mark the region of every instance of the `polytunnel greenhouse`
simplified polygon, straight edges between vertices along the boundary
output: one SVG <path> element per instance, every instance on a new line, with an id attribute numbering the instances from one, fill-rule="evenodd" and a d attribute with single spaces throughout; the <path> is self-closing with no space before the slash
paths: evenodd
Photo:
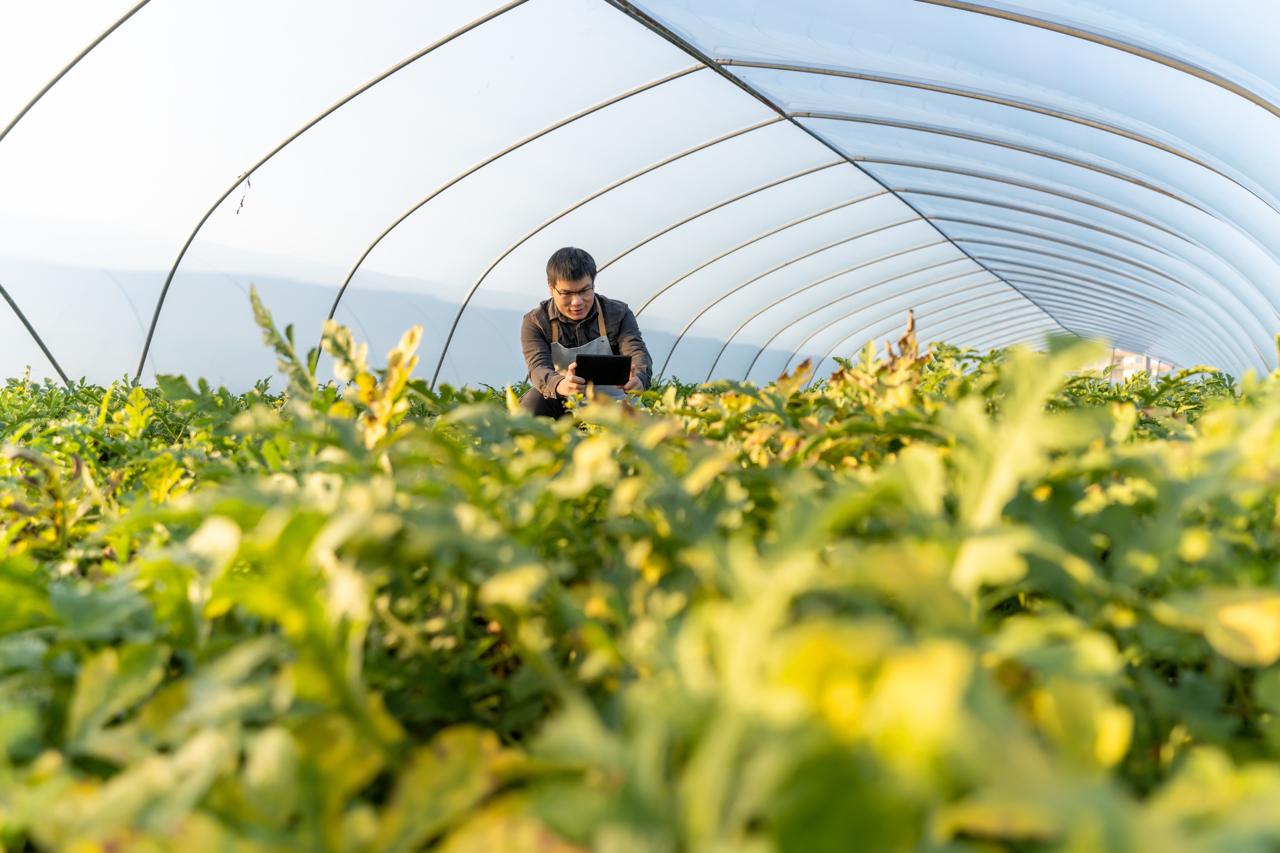
<path id="1" fill-rule="evenodd" d="M 1272 0 L 402 0 L 0 0 L 0 851 L 727 853 L 1122 851 L 1280 850 L 1280 52 L 1280 6 Z"/>
<path id="2" fill-rule="evenodd" d="M 524 375 L 516 333 L 520 316 L 541 298 L 542 263 L 560 245 L 586 246 L 599 260 L 601 292 L 632 305 L 663 376 L 768 379 L 804 358 L 824 362 L 886 336 L 914 307 L 921 338 L 986 349 L 1069 332 L 1178 365 L 1211 364 L 1236 374 L 1275 366 L 1279 182 L 1271 144 L 1280 110 L 1279 75 L 1266 38 L 1277 11 L 1260 1 L 1231 16 L 1199 3 L 988 2 L 873 0 L 858 3 L 608 2 L 601 0 L 348 4 L 102 2 L 7 3 L 0 56 L 0 279 L 9 303 L 0 361 L 7 373 L 110 379 L 186 373 L 244 388 L 270 371 L 247 306 L 252 282 L 279 319 L 311 335 L 331 316 L 383 351 L 410 322 L 425 326 L 420 371 L 431 382 L 504 384 Z"/>

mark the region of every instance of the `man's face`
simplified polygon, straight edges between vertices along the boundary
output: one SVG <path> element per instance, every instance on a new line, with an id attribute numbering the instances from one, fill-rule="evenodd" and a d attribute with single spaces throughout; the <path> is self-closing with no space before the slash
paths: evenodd
<path id="1" fill-rule="evenodd" d="M 586 276 L 574 281 L 559 279 L 548 285 L 558 312 L 572 320 L 580 320 L 586 317 L 590 310 L 594 300 L 593 283 L 591 277 Z"/>

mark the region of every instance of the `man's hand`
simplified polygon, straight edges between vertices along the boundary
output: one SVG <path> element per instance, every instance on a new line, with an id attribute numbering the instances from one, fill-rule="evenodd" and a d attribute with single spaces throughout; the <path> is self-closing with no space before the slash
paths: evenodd
<path id="1" fill-rule="evenodd" d="M 625 392 L 640 392 L 644 390 L 641 382 L 636 377 L 634 367 L 632 367 L 629 379 L 627 383 L 621 388 Z"/>
<path id="2" fill-rule="evenodd" d="M 575 375 L 576 367 L 576 361 L 568 366 L 564 377 L 556 386 L 556 393 L 561 397 L 568 397 L 576 393 L 585 393 L 587 384 L 585 380 L 580 378 Z"/>

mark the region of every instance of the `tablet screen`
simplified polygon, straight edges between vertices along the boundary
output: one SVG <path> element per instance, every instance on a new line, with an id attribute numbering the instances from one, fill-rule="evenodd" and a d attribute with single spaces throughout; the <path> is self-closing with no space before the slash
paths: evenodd
<path id="1" fill-rule="evenodd" d="M 577 376 L 597 385 L 605 386 L 610 385 L 623 386 L 630 380 L 631 359 L 627 356 L 579 354 L 576 358 L 577 367 L 575 372 Z"/>

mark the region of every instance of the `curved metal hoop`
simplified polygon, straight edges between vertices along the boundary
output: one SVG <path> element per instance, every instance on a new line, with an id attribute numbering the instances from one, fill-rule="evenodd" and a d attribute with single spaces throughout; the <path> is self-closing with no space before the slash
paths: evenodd
<path id="1" fill-rule="evenodd" d="M 1022 298 L 1020 301 L 1005 301 L 990 307 L 1006 309 L 983 317 L 969 319 L 975 313 L 985 312 L 989 306 L 977 306 L 948 315 L 937 322 L 937 336 L 932 332 L 928 333 L 931 340 L 945 339 L 942 335 L 970 334 L 971 323 L 978 322 L 989 324 L 996 323 L 1005 328 L 1033 319 L 1048 328 L 1052 328 L 1056 318 L 1051 317 L 1035 305 Z"/>
<path id="2" fill-rule="evenodd" d="M 675 32 L 635 5 L 631 0 L 604 0 L 609 4 L 670 43 L 715 70 L 725 79 L 776 113 L 805 134 L 846 161 L 856 170 L 888 191 L 892 192 L 882 180 L 842 149 L 813 129 L 788 116 L 786 111 L 770 98 L 738 76 L 728 71 L 722 63 L 703 52 L 688 40 Z M 928 223 L 928 219 L 908 200 L 895 194 L 899 201 Z M 980 266 L 981 262 L 971 256 L 963 247 L 953 243 L 956 248 Z M 945 239 L 949 239 L 941 230 L 929 223 Z"/>
<path id="3" fill-rule="evenodd" d="M 854 296 L 865 294 L 884 286 L 921 273 L 970 260 L 968 257 L 961 256 L 948 259 L 884 278 L 853 292 L 845 293 L 785 324 L 771 335 L 759 348 L 744 372 L 744 379 L 749 376 L 761 356 L 782 333 L 815 314 Z M 780 298 L 766 308 L 756 312 L 739 326 L 726 341 L 717 357 L 717 362 L 734 337 L 759 316 L 763 316 L 765 312 L 812 287 L 841 277 L 871 264 L 866 264 L 830 276 Z M 952 275 L 892 294 L 886 299 L 926 287 L 972 275 L 985 274 L 998 279 L 996 275 L 982 268 Z M 935 247 L 944 243 L 934 242 L 897 253 L 893 256 L 899 256 Z M 879 263 L 883 258 L 870 263 Z M 879 304 L 883 299 L 870 304 Z"/>
<path id="4" fill-rule="evenodd" d="M 1057 269 L 1007 257 L 993 258 L 991 263 L 1018 279 L 1018 267 L 1049 275 L 1056 275 L 1074 281 L 1074 285 L 1064 281 L 1070 287 L 1084 285 L 1090 288 L 1101 288 L 1127 298 L 1154 307 L 1157 316 L 1167 312 L 1188 323 L 1184 330 L 1190 341 L 1198 341 L 1200 346 L 1221 352 L 1223 356 L 1233 353 L 1228 360 L 1244 365 L 1253 364 L 1246 352 L 1235 345 L 1234 339 L 1225 338 L 1225 329 L 1214 319 L 1210 318 L 1218 331 L 1211 337 L 1204 336 L 1206 324 L 1203 315 L 1199 315 L 1196 321 L 1192 321 L 1184 310 L 1115 283 L 1078 273 L 1067 273 Z M 1104 274 L 1111 270 L 1102 270 Z"/>
<path id="5" fill-rule="evenodd" d="M 35 342 L 64 384 L 68 386 L 71 384 L 67 376 L 40 336 L 4 286 L 0 284 L 0 298 L 4 299 Z"/>
<path id="6" fill-rule="evenodd" d="M 1184 258 L 1171 254 L 1162 248 L 1119 232 L 1114 232 L 1079 221 L 1073 221 L 1069 218 L 1040 214 L 1044 218 L 1058 221 L 1081 228 L 1086 228 L 1116 239 L 1124 241 L 1174 261 L 1178 261 L 1205 271 Z M 931 216 L 935 221 L 986 228 L 994 228 L 1026 236 L 1057 236 L 1051 233 L 1046 235 L 1045 232 L 1015 228 L 1006 221 L 990 219 L 970 218 L 945 214 Z M 988 205 L 999 207 L 1004 205 Z M 983 205 L 988 203 L 976 202 Z"/>
<path id="7" fill-rule="evenodd" d="M 1067 255 L 1061 255 L 1056 252 L 1047 251 L 1037 246 L 1028 246 L 1023 243 L 1009 242 L 994 240 L 969 240 L 965 238 L 964 242 L 974 246 L 990 246 L 998 248 L 1010 248 L 1015 251 L 1027 252 L 1029 254 L 1046 257 L 1090 268 L 1109 275 L 1130 280 L 1140 286 L 1152 288 L 1160 291 L 1160 287 L 1141 277 L 1112 268 L 1105 264 L 1098 264 Z M 1224 336 L 1230 338 L 1228 328 L 1215 318 L 1211 318 Z M 1254 352 L 1262 364 L 1267 364 L 1264 356 L 1252 340 Z M 1164 305 L 1164 303 L 1151 300 L 1153 304 Z M 1240 333 L 1244 330 L 1238 328 Z M 1192 289 L 1192 293 L 1198 293 Z"/>
<path id="8" fill-rule="evenodd" d="M 1024 181 L 996 174 L 931 162 L 865 157 L 864 162 L 895 167 L 957 175 L 1023 189 L 1063 199 L 1108 212 L 1127 219 L 1132 220 L 1208 251 L 1211 251 L 1197 240 L 1157 223 L 1153 220 L 1105 203 L 1046 185 Z M 1217 220 L 1226 225 L 1280 266 L 1280 257 L 1231 220 Z"/>
<path id="9" fill-rule="evenodd" d="M 936 217 L 940 222 L 957 222 L 1004 233 L 1017 235 L 1064 246 L 1124 263 L 1154 274 L 1187 290 L 1195 296 L 1213 299 L 1213 295 L 1198 290 L 1185 284 L 1162 271 L 1125 256 L 1103 251 L 1083 244 L 1031 231 L 973 220 L 966 220 L 947 217 Z M 1256 321 L 1251 308 L 1242 303 L 1237 295 L 1227 287 L 1225 297 L 1234 302 L 1239 314 L 1248 319 Z M 1204 270 L 1199 269 L 1216 287 L 1219 283 Z M 1261 332 L 1264 338 L 1270 336 L 1260 324 L 1255 331 Z M 1241 327 L 1243 333 L 1242 320 L 1235 320 Z M 994 243 L 991 245 L 1004 245 L 1008 249 L 1011 245 Z M 1280 320 L 1280 313 L 1275 317 Z"/>
<path id="10" fill-rule="evenodd" d="M 1084 327 L 1092 327 L 1095 331 L 1088 336 L 1096 337 L 1099 333 L 1108 337 L 1114 342 L 1125 342 L 1135 346 L 1129 347 L 1136 351 L 1152 354 L 1160 339 L 1149 331 L 1144 332 L 1118 322 L 1101 320 L 1095 315 L 1090 315 L 1083 311 L 1062 303 L 1055 309 L 1062 312 L 1074 323 Z"/>
<path id="11" fill-rule="evenodd" d="M 326 319 L 332 319 L 343 296 L 352 280 L 365 261 L 382 241 L 415 213 L 447 190 L 484 168 L 527 145 L 557 130 L 632 97 L 657 88 L 667 83 L 704 69 L 702 65 L 694 65 L 633 88 L 591 106 L 529 135 L 463 171 L 415 203 L 383 229 L 363 251 L 348 272 L 340 286 Z"/>
<path id="12" fill-rule="evenodd" d="M 1181 233 L 1142 216 L 1108 204 L 1047 185 L 1028 182 L 993 173 L 968 169 L 932 162 L 883 158 L 864 158 L 864 162 L 878 165 L 955 175 L 1035 192 L 1069 201 L 1103 211 L 1138 223 L 1204 249 L 1200 243 Z"/>
<path id="13" fill-rule="evenodd" d="M 141 0 L 85 47 L 35 94 L 0 132 L 1 143 L 17 125 L 43 97 L 94 49 L 151 1 Z"/>
<path id="14" fill-rule="evenodd" d="M 1068 216 L 1049 210 L 1043 210 L 996 200 L 980 196 L 907 187 L 895 187 L 895 192 L 907 195 L 919 195 L 928 197 L 945 199 L 1006 210 L 1057 221 L 1103 234 L 1118 239 L 1129 241 L 1153 251 L 1167 252 L 1154 244 L 1125 233 L 1106 228 L 1085 220 Z M 1184 238 L 1179 239 L 1205 251 L 1203 247 Z"/>
<path id="15" fill-rule="evenodd" d="M 986 352 L 999 348 L 1004 348 L 1027 343 L 1035 343 L 1038 336 L 1041 340 L 1048 335 L 1049 330 L 1039 327 L 1033 322 L 1025 322 L 973 339 L 969 347 L 980 352 Z M 1086 340 L 1092 337 L 1076 334 L 1075 337 Z"/>
<path id="16" fill-rule="evenodd" d="M 1045 116 L 1087 127 L 1151 147 L 1192 163 L 1226 180 L 1253 196 L 1276 213 L 1280 213 L 1280 205 L 1263 190 L 1252 188 L 1238 178 L 1187 151 L 1120 126 L 1087 116 L 1028 101 L 1022 101 L 988 92 L 945 85 L 937 82 L 845 69 L 733 58 L 716 59 L 721 66 L 742 67 L 845 78 L 914 89 L 974 100 Z"/>
<path id="17" fill-rule="evenodd" d="M 990 275 L 984 270 L 977 270 L 933 281 L 904 291 L 900 291 L 828 321 L 810 332 L 795 346 L 782 366 L 785 372 L 800 354 L 807 344 L 822 333 L 893 299 L 972 275 L 981 274 L 989 276 L 987 280 L 974 283 L 958 289 L 953 289 L 928 297 L 912 307 L 922 314 L 924 306 L 944 300 L 958 298 L 962 301 L 973 297 L 974 293 L 984 288 L 996 287 L 1003 291 L 1009 298 L 1001 302 L 980 305 L 961 313 L 967 314 L 975 310 L 989 310 L 1002 305 L 1019 304 L 1038 312 L 1039 316 L 1052 320 L 1044 311 L 1039 309 L 1019 293 L 1008 287 L 1007 283 Z M 877 326 L 901 314 L 901 310 L 895 310 L 859 327 L 856 333 L 872 326 Z M 834 301 L 801 317 L 792 326 L 808 319 L 818 312 L 838 302 Z M 834 347 L 823 356 L 823 361 L 834 351 Z M 997 296 L 998 290 L 983 295 Z"/>
<path id="18" fill-rule="evenodd" d="M 993 304 L 991 308 L 1000 310 L 980 318 L 973 318 L 972 314 L 986 311 L 987 306 L 977 306 L 948 316 L 938 321 L 936 336 L 933 332 L 929 333 L 930 340 L 945 340 L 946 336 L 969 335 L 972 322 L 996 323 L 1003 328 L 1009 328 L 1021 323 L 1034 320 L 1046 328 L 1053 329 L 1055 320 L 1024 299 Z M 824 357 L 829 357 L 833 350 Z"/>
<path id="19" fill-rule="evenodd" d="M 687 322 L 675 339 L 657 375 L 663 375 L 676 349 L 686 333 L 709 311 L 725 299 L 759 281 L 796 263 L 875 234 L 915 222 L 920 221 L 914 216 L 908 219 L 885 224 L 838 240 L 791 258 L 773 267 L 730 289 L 702 308 Z M 936 241 L 933 245 L 945 243 L 945 241 Z"/>
<path id="20" fill-rule="evenodd" d="M 1194 267 L 1213 279 L 1217 277 L 1195 261 L 1179 254 L 1174 254 L 1155 244 L 1109 228 L 1049 210 L 1039 210 L 1034 207 L 1011 204 L 986 197 L 969 195 L 957 192 L 945 192 L 906 187 L 899 187 L 896 191 L 906 195 L 931 197 L 931 199 L 943 199 L 1005 210 L 1051 220 L 1096 232 L 1143 247 Z M 1247 286 L 1252 287 L 1248 277 L 1228 259 L 1198 242 L 1190 240 L 1178 234 L 1179 240 L 1213 257 L 1237 275 Z M 944 216 L 931 216 L 939 222 L 966 222 L 966 220 Z M 1258 294 L 1269 308 L 1280 317 L 1280 312 L 1261 292 Z"/>
<path id="21" fill-rule="evenodd" d="M 758 186 L 701 210 L 647 237 L 611 258 L 598 268 L 598 274 L 635 251 L 683 226 L 709 214 L 762 192 L 840 165 L 847 165 L 843 159 L 817 165 Z"/>
<path id="22" fill-rule="evenodd" d="M 1215 352 L 1225 361 L 1237 361 L 1241 364 L 1248 364 L 1249 360 L 1238 352 L 1234 357 L 1223 358 L 1228 353 L 1218 345 L 1222 337 L 1205 338 L 1203 324 L 1198 324 L 1177 308 L 1111 282 L 1087 275 L 1039 265 L 1017 259 L 1000 258 L 992 260 L 993 265 L 1015 278 L 1027 276 L 1026 270 L 1031 270 L 1031 277 L 1041 277 L 1073 288 L 1073 297 L 1091 302 L 1078 288 L 1083 287 L 1095 293 L 1114 294 L 1125 300 L 1142 302 L 1175 316 L 1190 340 L 1199 341 L 1198 345 L 1206 350 Z M 1096 304 L 1124 305 L 1113 298 Z"/>
<path id="23" fill-rule="evenodd" d="M 478 289 L 497 266 L 515 250 L 551 225 L 578 209 L 608 193 L 630 182 L 686 157 L 743 135 L 777 123 L 783 119 L 775 117 L 730 132 L 670 156 L 630 174 L 595 192 L 540 224 L 509 247 L 492 262 L 480 277 L 469 289 L 454 317 L 432 377 L 430 388 L 435 387 L 450 345 L 462 317 Z"/>
<path id="24" fill-rule="evenodd" d="M 1194 201 L 1149 181 L 1102 165 L 990 136 L 972 133 L 954 128 L 878 117 L 831 112 L 799 112 L 791 114 L 795 117 L 876 125 L 969 141 L 1050 160 L 1115 179 L 1164 196 L 1207 214 L 1215 215 Z"/>
<path id="25" fill-rule="evenodd" d="M 1201 292 L 1159 269 L 1124 256 L 1087 245 L 1049 235 L 1045 235 L 1032 231 L 996 225 L 975 222 L 970 224 L 1010 234 L 1014 234 L 1063 246 L 1129 265 L 1163 279 L 1195 295 L 1203 295 Z M 968 242 L 984 245 L 994 245 L 1012 249 L 1013 245 L 979 239 L 961 238 Z M 955 221 L 944 217 L 942 221 Z"/>
<path id="26" fill-rule="evenodd" d="M 741 250 L 784 231 L 842 209 L 888 194 L 885 189 L 853 198 L 789 221 L 750 238 L 700 264 L 651 294 L 636 310 L 637 317 L 660 297 L 681 282 L 713 264 Z"/>
<path id="27" fill-rule="evenodd" d="M 386 70 L 347 94 L 300 127 L 240 175 L 208 209 L 189 234 L 167 274 L 156 304 L 135 375 L 135 382 L 141 376 L 165 301 L 175 275 L 188 250 L 208 220 L 222 204 L 246 179 L 309 130 L 354 99 L 391 76 L 447 44 L 515 8 L 524 4 L 529 0 L 510 0 L 506 4 L 478 18 L 438 40 Z"/>
<path id="28" fill-rule="evenodd" d="M 1133 55 L 1205 81 L 1247 100 L 1280 118 L 1280 106 L 1251 90 L 1243 85 L 1203 67 L 1164 53 L 1147 46 L 1059 21 L 1028 15 L 1008 9 L 957 0 L 916 0 L 920 2 L 988 16 L 1050 31 Z"/>
<path id="29" fill-rule="evenodd" d="M 1012 332 L 1019 334 L 1028 334 L 1038 331 L 1051 331 L 1055 323 L 1070 334 L 1076 335 L 1052 318 L 1045 315 L 1051 323 L 1047 327 L 1043 325 L 1043 320 L 1038 319 L 1010 327 L 1002 331 L 1002 335 Z M 836 352 L 845 347 L 852 341 L 860 336 L 865 332 L 865 327 L 850 335 L 832 348 L 829 354 L 820 361 L 812 363 L 813 372 L 806 384 L 811 384 L 818 378 L 821 366 L 828 359 L 832 358 Z M 885 329 L 882 325 L 874 334 L 867 336 L 868 341 L 873 339 L 883 331 L 891 331 L 892 327 Z"/>

